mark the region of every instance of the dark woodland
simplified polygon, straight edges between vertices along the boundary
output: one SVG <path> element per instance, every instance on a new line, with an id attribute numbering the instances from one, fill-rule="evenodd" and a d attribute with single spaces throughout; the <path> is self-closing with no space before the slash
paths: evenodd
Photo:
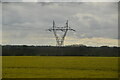
<path id="1" fill-rule="evenodd" d="M 60 47 L 52 46 L 35 46 L 19 45 L 6 45 L 2 46 L 2 56 L 103 56 L 112 57 L 116 57 L 118 56 L 118 52 L 120 51 L 118 51 L 119 47 L 113 47 L 103 46 L 99 47 L 83 46 L 64 46 Z"/>

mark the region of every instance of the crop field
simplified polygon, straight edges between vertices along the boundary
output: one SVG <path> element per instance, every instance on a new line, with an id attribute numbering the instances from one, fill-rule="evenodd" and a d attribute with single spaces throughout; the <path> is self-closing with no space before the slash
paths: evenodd
<path id="1" fill-rule="evenodd" d="M 3 63 L 2 77 L 5 78 L 117 78 L 118 76 L 118 57 L 89 57 L 71 56 L 4 56 L 2 57 Z"/>

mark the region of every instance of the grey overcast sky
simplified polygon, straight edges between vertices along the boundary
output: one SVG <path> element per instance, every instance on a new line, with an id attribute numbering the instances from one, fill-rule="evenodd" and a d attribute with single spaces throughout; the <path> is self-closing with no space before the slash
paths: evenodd
<path id="1" fill-rule="evenodd" d="M 75 32 L 69 31 L 66 37 L 65 41 L 65 45 L 77 44 L 81 44 L 93 46 L 105 46 L 103 45 L 112 46 L 118 46 L 118 3 L 116 2 L 68 2 L 48 2 L 35 2 L 37 3 L 31 2 L 15 2 L 5 3 L 6 2 L 2 3 L 2 17 L 3 23 L 2 21 L 3 30 L 2 28 L 3 33 L 2 37 L 3 37 L 2 43 L 5 44 L 18 44 L 37 45 L 56 45 L 55 39 L 53 33 L 45 30 L 51 27 L 52 27 L 52 20 L 55 20 L 57 26 L 64 26 L 67 19 L 68 21 L 69 19 L 69 25 L 70 27 L 75 29 L 77 31 Z"/>
<path id="2" fill-rule="evenodd" d="M 4 2 L 118 2 L 120 0 L 2 0 Z M 0 1 L 1 1 L 1 0 L 0 0 Z"/>

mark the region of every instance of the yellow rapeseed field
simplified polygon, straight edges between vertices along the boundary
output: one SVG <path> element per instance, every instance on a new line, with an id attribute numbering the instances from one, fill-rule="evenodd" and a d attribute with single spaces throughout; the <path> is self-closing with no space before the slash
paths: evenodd
<path id="1" fill-rule="evenodd" d="M 117 78 L 118 76 L 118 57 L 89 57 L 71 56 L 4 56 L 2 57 L 3 63 L 2 77 L 5 78 Z"/>

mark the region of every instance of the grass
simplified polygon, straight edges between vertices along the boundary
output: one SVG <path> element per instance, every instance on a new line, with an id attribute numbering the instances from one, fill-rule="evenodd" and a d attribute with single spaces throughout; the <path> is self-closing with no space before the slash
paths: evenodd
<path id="1" fill-rule="evenodd" d="M 74 57 L 66 56 L 4 56 L 3 58 L 2 56 L 3 62 L 3 72 L 2 74 L 3 78 L 117 78 L 118 76 L 118 58 L 116 57 L 82 57 L 78 56 Z"/>

